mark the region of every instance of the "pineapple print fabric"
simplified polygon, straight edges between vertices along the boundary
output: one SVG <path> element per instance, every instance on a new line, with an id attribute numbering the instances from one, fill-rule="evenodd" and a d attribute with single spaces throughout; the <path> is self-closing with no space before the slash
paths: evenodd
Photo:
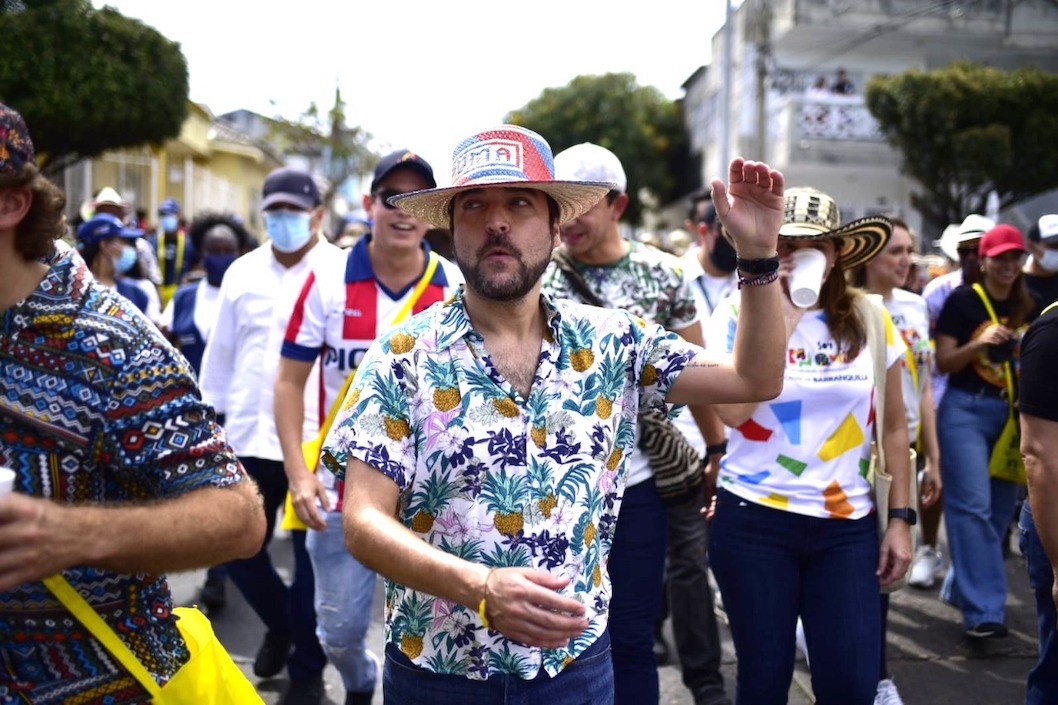
<path id="1" fill-rule="evenodd" d="M 587 283 L 608 308 L 625 310 L 645 320 L 671 330 L 679 330 L 699 321 L 699 314 L 693 292 L 687 282 L 679 259 L 654 247 L 631 240 L 628 253 L 615 263 L 607 265 L 576 265 Z M 552 262 L 543 278 L 543 290 L 556 298 L 565 298 L 577 301 L 579 296 L 559 267 Z M 638 434 L 636 448 L 629 460 L 628 485 L 634 485 L 649 479 L 652 474 L 647 455 L 638 451 Z M 692 423 L 694 433 L 699 435 L 696 426 Z"/>
<path id="2" fill-rule="evenodd" d="M 396 644 L 413 662 L 432 671 L 482 679 L 499 672 L 533 679 L 543 667 L 552 676 L 594 642 L 606 625 L 610 588 L 606 565 L 623 492 L 628 454 L 633 449 L 635 418 L 640 407 L 664 408 L 664 395 L 698 348 L 625 312 L 609 311 L 545 297 L 541 297 L 549 323 L 530 397 L 524 400 L 493 366 L 458 297 L 410 319 L 379 340 L 365 356 L 340 415 L 325 444 L 324 460 L 342 478 L 350 454 L 385 473 L 402 489 L 397 517 L 423 540 L 440 549 L 483 565 L 532 567 L 568 576 L 572 580 L 565 593 L 586 605 L 589 629 L 563 649 L 543 650 L 518 644 L 484 628 L 475 611 L 387 581 L 386 642 Z"/>
<path id="3" fill-rule="evenodd" d="M 783 390 L 779 398 L 758 404 L 750 419 L 731 431 L 727 453 L 721 463 L 719 485 L 746 500 L 803 515 L 827 518 L 860 519 L 873 510 L 867 473 L 874 419 L 874 374 L 872 354 L 866 344 L 854 360 L 849 360 L 846 351 L 838 349 L 826 325 L 823 311 L 805 311 L 788 344 Z M 732 350 L 737 322 L 738 296 L 736 292 L 717 307 L 708 327 L 707 348 Z M 886 314 L 886 368 L 898 363 L 906 355 L 906 346 Z"/>

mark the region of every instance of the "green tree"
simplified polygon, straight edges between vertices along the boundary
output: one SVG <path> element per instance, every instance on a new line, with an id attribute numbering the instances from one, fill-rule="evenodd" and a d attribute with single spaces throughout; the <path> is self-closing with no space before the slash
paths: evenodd
<path id="1" fill-rule="evenodd" d="M 678 196 L 679 176 L 684 170 L 688 140 L 678 104 L 664 97 L 656 88 L 640 86 L 632 73 L 609 73 L 600 76 L 585 75 L 574 78 L 567 86 L 547 88 L 536 98 L 506 116 L 506 122 L 532 129 L 545 137 L 556 153 L 581 142 L 592 142 L 610 149 L 621 161 L 628 179 L 629 208 L 625 217 L 632 224 L 640 224 L 645 206 L 641 198 L 641 189 L 650 193 L 648 200 L 664 203 Z"/>
<path id="2" fill-rule="evenodd" d="M 866 104 L 890 143 L 903 154 L 903 171 L 918 181 L 920 190 L 912 195 L 912 204 L 938 231 L 972 213 L 984 213 L 989 191 L 996 190 L 1002 208 L 1058 186 L 1058 75 L 1027 67 L 1006 71 L 969 62 L 956 62 L 934 71 L 913 70 L 899 75 L 872 78 L 866 89 Z"/>
<path id="3" fill-rule="evenodd" d="M 188 85 L 187 64 L 178 44 L 138 21 L 123 16 L 109 6 L 95 11 L 87 0 L 23 0 L 19 2 L 4 1 L 0 6 L 0 99 L 20 111 L 28 123 L 44 173 L 55 177 L 71 164 L 111 149 L 161 142 L 179 134 L 187 113 Z"/>
<path id="4" fill-rule="evenodd" d="M 340 89 L 336 88 L 334 106 L 324 113 L 314 101 L 298 120 L 275 118 L 271 126 L 270 139 L 285 152 L 308 158 L 311 170 L 320 172 L 327 180 L 326 189 L 322 195 L 325 206 L 330 207 L 338 190 L 346 180 L 353 176 L 364 175 L 374 168 L 379 157 L 367 146 L 373 135 L 360 127 L 346 125 L 346 104 L 341 96 Z"/>

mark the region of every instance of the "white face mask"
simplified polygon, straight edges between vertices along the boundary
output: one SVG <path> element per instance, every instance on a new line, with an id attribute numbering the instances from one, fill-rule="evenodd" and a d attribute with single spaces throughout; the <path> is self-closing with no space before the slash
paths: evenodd
<path id="1" fill-rule="evenodd" d="M 1037 259 L 1040 267 L 1050 272 L 1058 272 L 1058 249 L 1054 249 L 1044 248 L 1042 255 Z"/>

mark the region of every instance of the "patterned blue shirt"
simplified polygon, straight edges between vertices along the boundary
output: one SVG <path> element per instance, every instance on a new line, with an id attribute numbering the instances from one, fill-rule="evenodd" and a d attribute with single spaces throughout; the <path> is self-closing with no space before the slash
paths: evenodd
<path id="1" fill-rule="evenodd" d="M 54 256 L 49 271 L 34 293 L 0 315 L 0 463 L 16 471 L 15 491 L 68 504 L 115 502 L 147 502 L 210 486 L 226 486 L 241 481 L 245 475 L 214 419 L 213 409 L 201 402 L 189 365 L 129 301 L 94 280 L 81 258 L 70 252 Z M 146 693 L 38 581 L 0 593 L 0 702 L 46 705 L 72 702 L 115 705 L 146 702 Z M 118 634 L 159 682 L 167 681 L 189 656 L 176 625 L 170 591 L 165 576 L 121 574 L 81 565 L 63 573 Z"/>

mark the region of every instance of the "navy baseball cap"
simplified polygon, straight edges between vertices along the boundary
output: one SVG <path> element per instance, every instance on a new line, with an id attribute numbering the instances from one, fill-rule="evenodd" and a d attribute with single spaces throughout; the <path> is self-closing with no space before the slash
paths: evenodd
<path id="1" fill-rule="evenodd" d="M 85 246 L 90 246 L 110 238 L 119 237 L 129 239 L 135 239 L 143 235 L 144 231 L 126 226 L 122 220 L 113 214 L 105 213 L 99 213 L 80 225 L 77 230 L 77 239 Z"/>
<path id="2" fill-rule="evenodd" d="M 424 177 L 430 189 L 437 188 L 432 168 L 428 162 L 410 150 L 402 149 L 393 152 L 381 158 L 375 167 L 370 189 L 373 194 L 379 183 L 390 173 L 395 169 L 405 167 L 414 169 Z"/>
<path id="3" fill-rule="evenodd" d="M 322 203 L 321 195 L 317 185 L 309 173 L 289 167 L 284 167 L 272 171 L 266 178 L 263 187 L 263 198 L 261 206 L 262 210 L 266 209 L 275 204 L 282 203 L 295 205 L 306 210 L 312 210 Z"/>
<path id="4" fill-rule="evenodd" d="M 178 201 L 173 198 L 165 198 L 160 205 L 158 211 L 160 215 L 175 214 L 180 214 L 180 206 Z"/>

